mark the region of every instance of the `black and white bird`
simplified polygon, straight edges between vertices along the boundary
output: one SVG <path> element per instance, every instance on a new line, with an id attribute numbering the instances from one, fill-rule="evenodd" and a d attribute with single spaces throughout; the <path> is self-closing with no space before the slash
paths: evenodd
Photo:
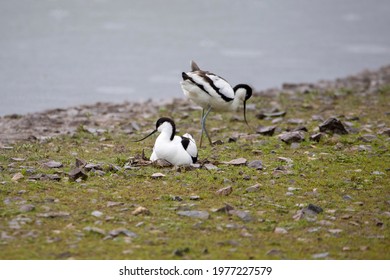
<path id="1" fill-rule="evenodd" d="M 176 136 L 176 126 L 173 120 L 169 118 L 163 117 L 158 119 L 156 123 L 156 128 L 150 134 L 143 138 L 134 142 L 142 141 L 157 132 L 160 132 L 160 134 L 157 138 L 154 145 L 152 154 L 150 158 L 151 161 L 155 161 L 159 159 L 165 160 L 176 166 L 184 165 L 188 165 L 196 162 L 198 154 L 196 143 L 191 135 L 187 133 L 182 136 Z"/>
<path id="2" fill-rule="evenodd" d="M 200 148 L 202 143 L 203 130 L 212 146 L 211 139 L 206 129 L 206 119 L 211 110 L 223 112 L 224 111 L 237 111 L 239 105 L 243 104 L 244 119 L 246 124 L 248 125 L 246 118 L 246 102 L 252 95 L 252 88 L 246 84 L 239 84 L 234 87 L 231 86 L 226 80 L 219 76 L 210 72 L 201 70 L 195 62 L 191 60 L 191 67 L 192 71 L 188 72 L 182 72 L 183 81 L 181 81 L 181 87 L 185 96 L 203 108 L 201 120 L 201 125 Z"/>

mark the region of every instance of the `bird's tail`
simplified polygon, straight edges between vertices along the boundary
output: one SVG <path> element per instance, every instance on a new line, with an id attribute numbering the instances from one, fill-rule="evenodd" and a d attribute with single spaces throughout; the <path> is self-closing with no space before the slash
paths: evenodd
<path id="1" fill-rule="evenodd" d="M 199 71 L 200 69 L 196 63 L 192 60 L 191 61 L 191 70 L 194 71 Z"/>

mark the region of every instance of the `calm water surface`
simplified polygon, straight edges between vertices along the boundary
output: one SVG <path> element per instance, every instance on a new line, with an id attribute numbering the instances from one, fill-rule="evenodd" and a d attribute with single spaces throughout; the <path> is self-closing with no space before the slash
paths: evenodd
<path id="1" fill-rule="evenodd" d="M 56 0 L 2 0 L 0 6 L 0 115 L 33 112 L 45 109 L 106 101 L 116 102 L 145 100 L 149 98 L 162 99 L 183 96 L 179 84 L 182 71 L 189 70 L 189 63 L 192 58 L 203 68 L 219 74 L 232 83 L 248 83 L 258 90 L 279 86 L 284 82 L 314 82 L 320 79 L 330 79 L 355 73 L 365 69 L 375 69 L 390 62 L 390 0 L 329 0 L 323 1 L 301 0 L 248 0 L 244 1 L 222 0 L 174 0 L 170 1 L 126 0 L 91 0 L 87 1 L 71 0 L 64 1 Z"/>

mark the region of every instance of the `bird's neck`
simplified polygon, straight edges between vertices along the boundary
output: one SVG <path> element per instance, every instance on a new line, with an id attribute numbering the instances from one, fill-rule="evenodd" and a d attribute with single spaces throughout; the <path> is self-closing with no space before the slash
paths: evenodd
<path id="1" fill-rule="evenodd" d="M 174 137 L 173 133 L 172 128 L 167 128 L 162 131 L 160 135 L 161 139 L 172 141 Z"/>

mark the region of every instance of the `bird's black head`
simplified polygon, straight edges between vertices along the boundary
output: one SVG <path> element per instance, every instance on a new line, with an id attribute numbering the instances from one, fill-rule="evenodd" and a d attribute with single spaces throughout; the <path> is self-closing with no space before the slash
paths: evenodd
<path id="1" fill-rule="evenodd" d="M 163 118 L 159 118 L 156 122 L 156 131 L 158 131 L 161 126 L 165 123 L 169 123 L 169 124 L 172 128 L 172 134 L 170 140 L 174 140 L 173 139 L 176 133 L 176 128 L 175 124 L 173 120 L 167 117 L 161 117 Z"/>
<path id="2" fill-rule="evenodd" d="M 245 84 L 239 84 L 237 85 L 233 88 L 234 92 L 235 92 L 240 89 L 241 89 L 245 90 L 246 94 L 245 92 L 245 101 L 247 101 L 252 95 L 253 90 L 252 89 L 249 85 Z"/>

